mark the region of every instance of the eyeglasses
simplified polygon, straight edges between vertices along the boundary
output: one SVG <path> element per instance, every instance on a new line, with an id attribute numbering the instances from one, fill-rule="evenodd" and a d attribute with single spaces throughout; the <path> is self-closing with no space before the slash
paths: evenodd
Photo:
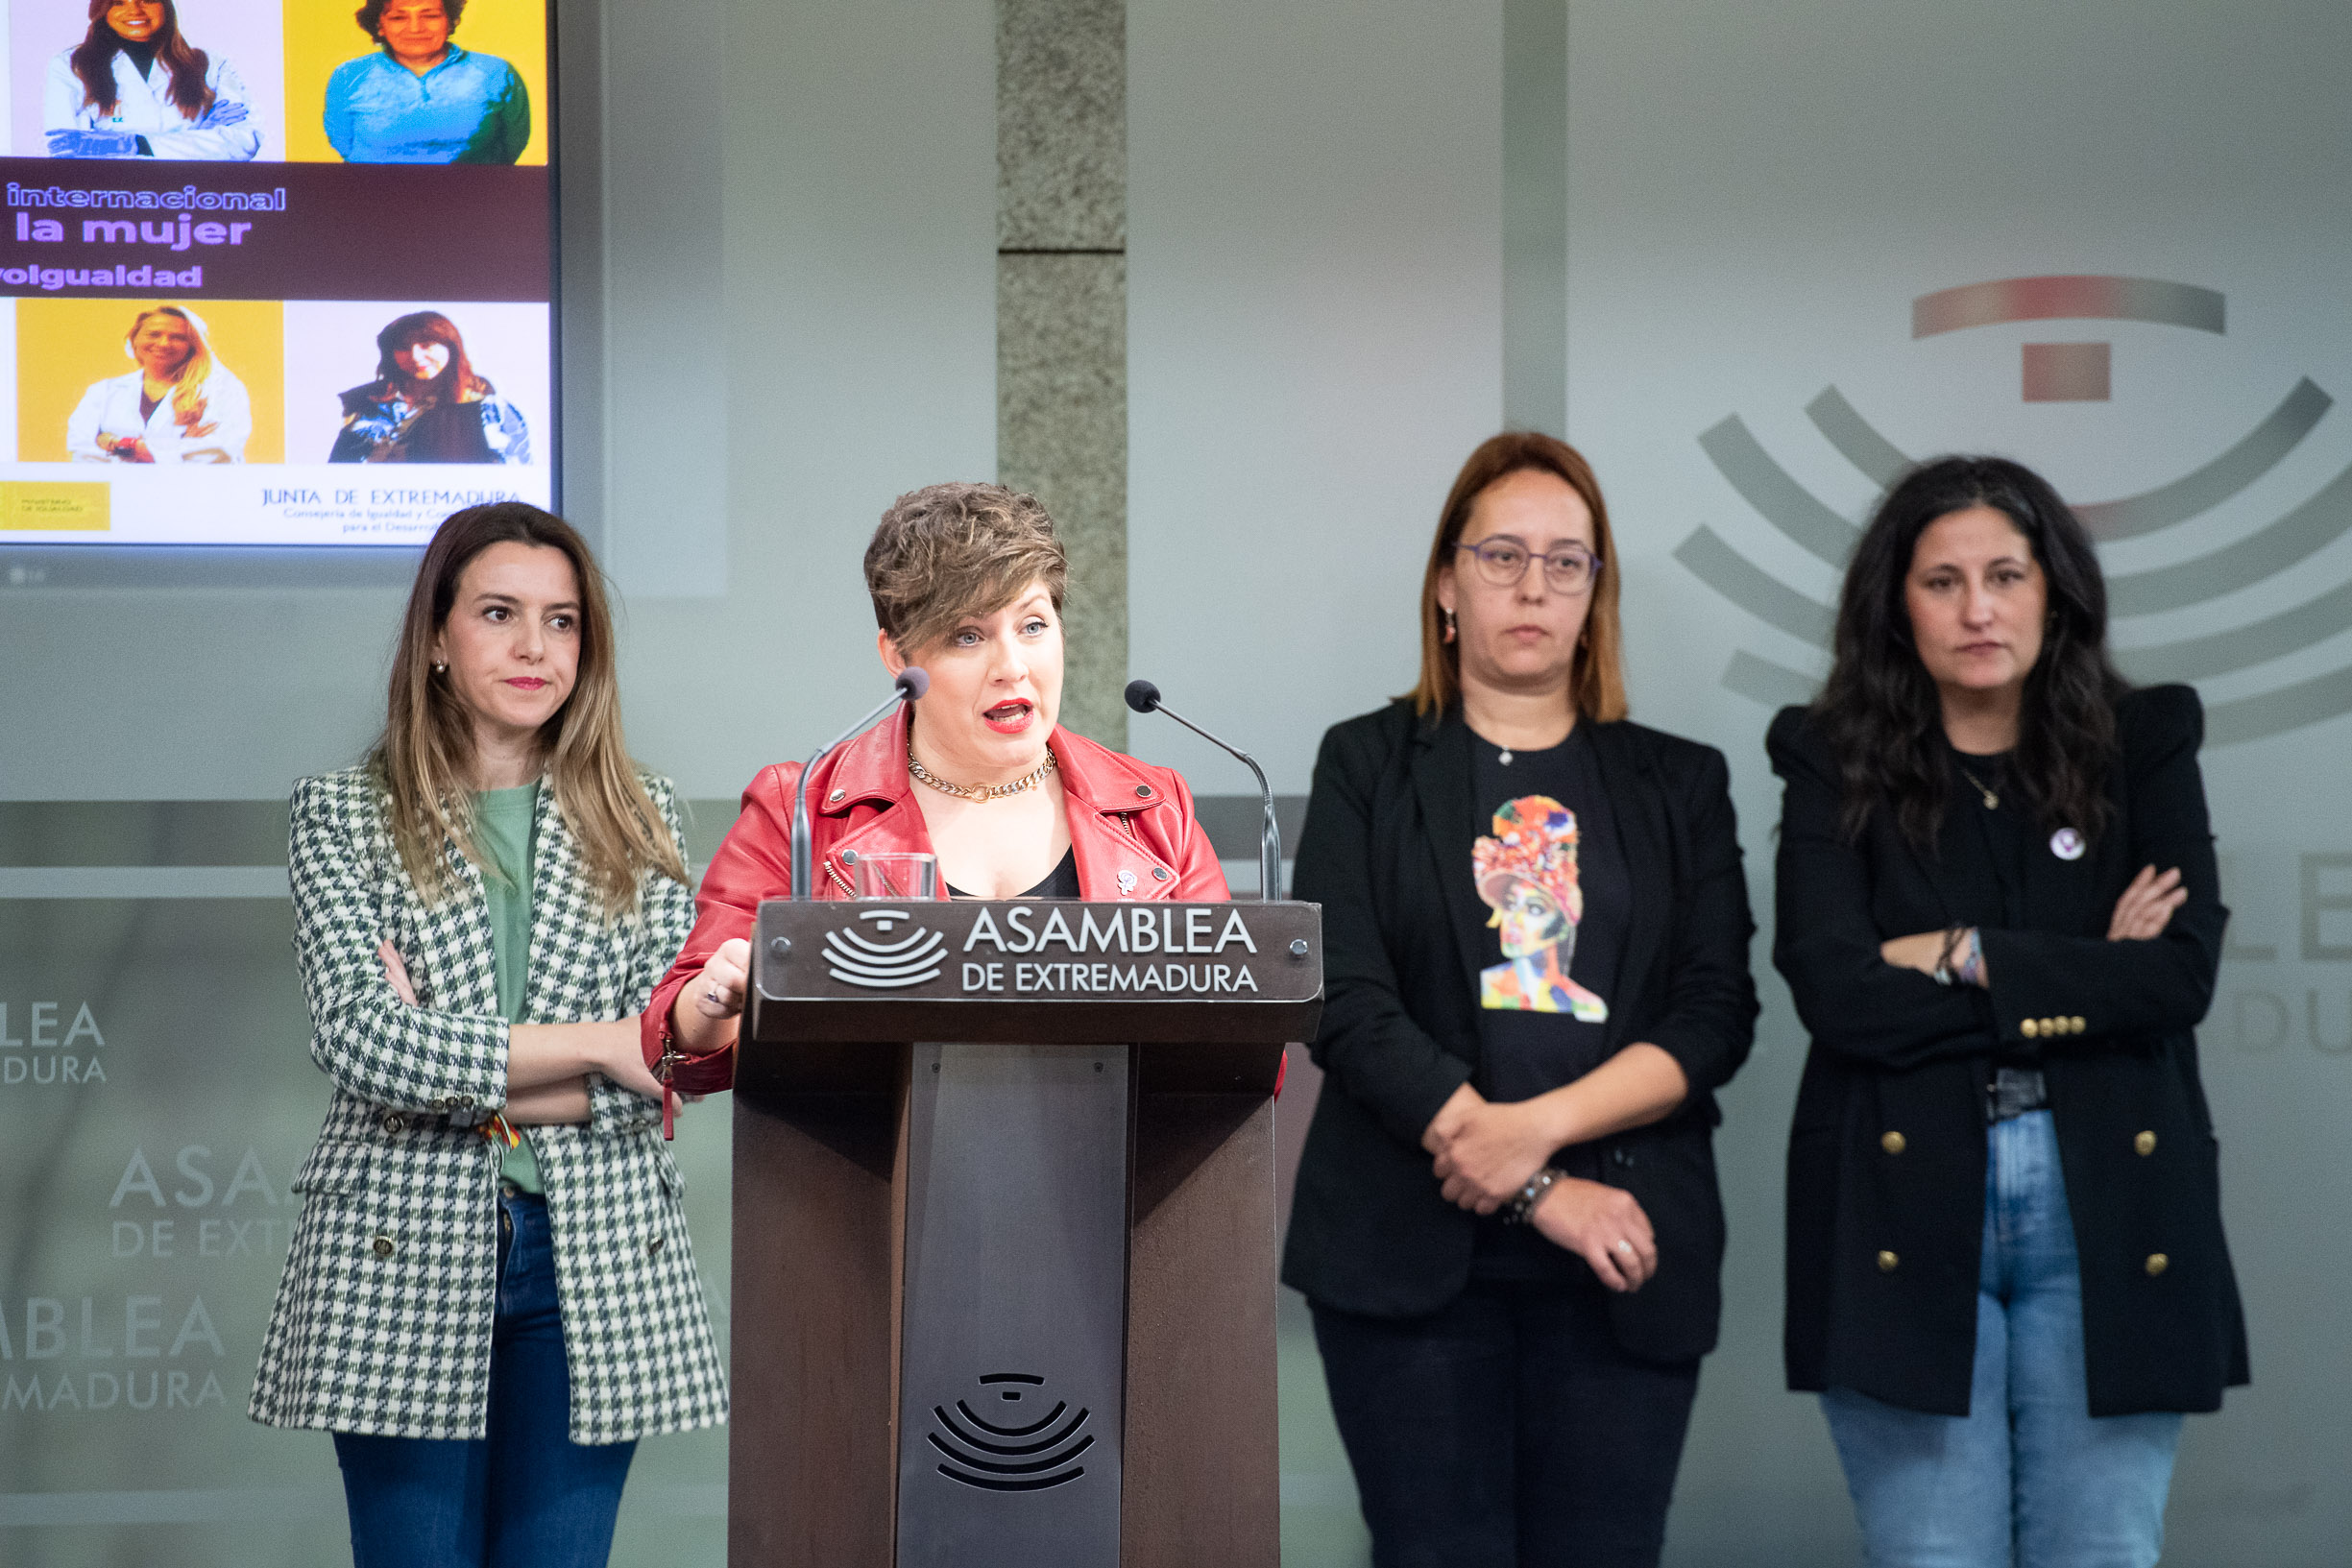
<path id="1" fill-rule="evenodd" d="M 1518 540 L 1498 536 L 1474 545 L 1457 543 L 1453 548 L 1468 551 L 1476 558 L 1481 578 L 1494 587 L 1513 587 L 1522 580 L 1536 553 Z M 1569 545 L 1543 556 L 1545 580 L 1550 588 L 1564 594 L 1575 594 L 1589 589 L 1600 573 L 1601 562 L 1581 546 Z"/>

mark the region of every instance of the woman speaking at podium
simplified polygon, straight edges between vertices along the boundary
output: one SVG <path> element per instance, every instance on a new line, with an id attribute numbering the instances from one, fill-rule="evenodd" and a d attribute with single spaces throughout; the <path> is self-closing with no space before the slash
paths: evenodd
<path id="1" fill-rule="evenodd" d="M 934 854 L 943 892 L 958 897 L 1216 902 L 1229 892 L 1181 776 L 1108 750 L 1056 725 L 1065 664 L 1061 615 L 1067 566 L 1051 519 L 1035 498 L 981 483 L 935 484 L 900 497 L 884 516 L 863 559 L 883 665 L 893 677 L 912 663 L 929 673 L 928 693 L 818 761 L 809 781 L 813 897 L 854 897 L 861 857 L 890 853 Z M 676 1089 L 694 1093 L 727 1087 L 750 960 L 748 941 L 760 901 L 790 894 L 790 826 L 799 764 L 767 766 L 743 792 L 741 813 L 704 874 L 694 929 L 645 1016 L 645 1057 Z"/>
<path id="2" fill-rule="evenodd" d="M 1752 930 L 1725 761 L 1717 751 L 1626 722 L 1613 545 L 1599 488 L 1582 456 L 1554 438 L 1522 432 L 1487 441 L 1467 460 L 1443 506 L 1421 594 L 1421 680 L 1413 694 L 1328 732 L 1317 763 L 1295 878 L 1296 896 L 1322 904 L 1328 999 L 1312 1054 L 1326 1073 L 1297 1178 L 1282 1275 L 1309 1298 L 1331 1397 L 1381 1568 L 1625 1568 L 1656 1564 L 1702 1357 L 1716 1341 L 1724 1225 L 1710 1149 L 1713 1094 L 1747 1056 L 1758 1007 L 1746 953 Z"/>
<path id="3" fill-rule="evenodd" d="M 671 785 L 633 765 L 621 740 L 613 636 L 596 567 L 578 533 L 539 508 L 508 501 L 452 515 L 424 552 L 395 653 L 386 731 L 366 765 L 303 782 L 294 793 L 291 859 L 297 954 L 313 1025 L 312 1055 L 335 1084 L 326 1127 L 294 1184 L 304 1195 L 250 1405 L 257 1421 L 332 1432 L 346 1488 L 356 1568 L 437 1564 L 602 1568 L 636 1439 L 723 1421 L 726 1390 L 681 1209 L 679 1177 L 659 1134 L 658 1088 L 639 1056 L 639 1013 L 687 928 L 690 905 Z"/>

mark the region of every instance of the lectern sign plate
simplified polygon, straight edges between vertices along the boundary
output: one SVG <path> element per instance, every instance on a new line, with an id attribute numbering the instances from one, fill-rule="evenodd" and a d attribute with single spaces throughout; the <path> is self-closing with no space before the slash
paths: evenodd
<path id="1" fill-rule="evenodd" d="M 1098 1012 L 1121 1025 L 1099 1037 L 1135 1041 L 1201 1039 L 1197 1016 L 1240 1002 L 1297 1014 L 1304 1024 L 1290 1038 L 1305 1038 L 1321 999 L 1320 907 L 1300 903 L 1143 904 L 1129 901 L 767 901 L 760 906 L 748 1036 L 756 1042 L 783 1038 L 763 1025 L 767 1004 L 791 1004 L 802 1037 L 818 1022 L 837 1022 L 829 1009 L 810 1014 L 812 1002 L 853 1004 L 838 1010 L 837 1039 L 1034 1039 L 1042 1004 L 1050 1007 L 1062 1039 L 1076 1023 L 1071 1010 Z M 973 1025 L 984 1033 L 955 1026 L 938 1014 L 919 1009 L 922 1027 L 909 1027 L 909 1013 L 873 1004 L 881 999 L 912 1004 L 962 1003 L 987 1018 Z"/>

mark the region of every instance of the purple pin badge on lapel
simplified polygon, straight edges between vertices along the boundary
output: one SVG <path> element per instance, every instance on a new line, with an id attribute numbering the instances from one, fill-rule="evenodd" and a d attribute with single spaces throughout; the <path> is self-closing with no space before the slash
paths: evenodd
<path id="1" fill-rule="evenodd" d="M 2085 842 L 2078 831 L 2071 827 L 2065 827 L 2056 831 L 2049 839 L 2049 851 L 2059 859 L 2070 862 L 2080 858 L 2085 851 Z"/>

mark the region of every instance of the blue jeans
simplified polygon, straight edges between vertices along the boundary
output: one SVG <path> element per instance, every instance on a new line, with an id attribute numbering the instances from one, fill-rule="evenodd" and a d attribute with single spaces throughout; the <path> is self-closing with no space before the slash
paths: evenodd
<path id="1" fill-rule="evenodd" d="M 1958 1419 L 1902 1410 L 1845 1388 L 1831 1388 L 1822 1401 L 1855 1507 L 1870 1568 L 2143 1568 L 2157 1561 L 2181 1415 L 2159 1413 L 2096 1418 L 2088 1414 L 2078 1260 L 2051 1113 L 2044 1109 L 1995 1123 L 1990 1129 L 1971 1414 Z"/>
<path id="2" fill-rule="evenodd" d="M 335 1433 L 334 1441 L 347 1494 L 355 1568 L 600 1568 L 608 1561 L 618 1504 L 635 1444 L 578 1445 L 568 1435 L 570 1388 L 546 1206 L 542 1197 L 512 1193 L 502 1198 L 502 1238 L 491 1364 L 487 1439 L 433 1440 Z"/>

